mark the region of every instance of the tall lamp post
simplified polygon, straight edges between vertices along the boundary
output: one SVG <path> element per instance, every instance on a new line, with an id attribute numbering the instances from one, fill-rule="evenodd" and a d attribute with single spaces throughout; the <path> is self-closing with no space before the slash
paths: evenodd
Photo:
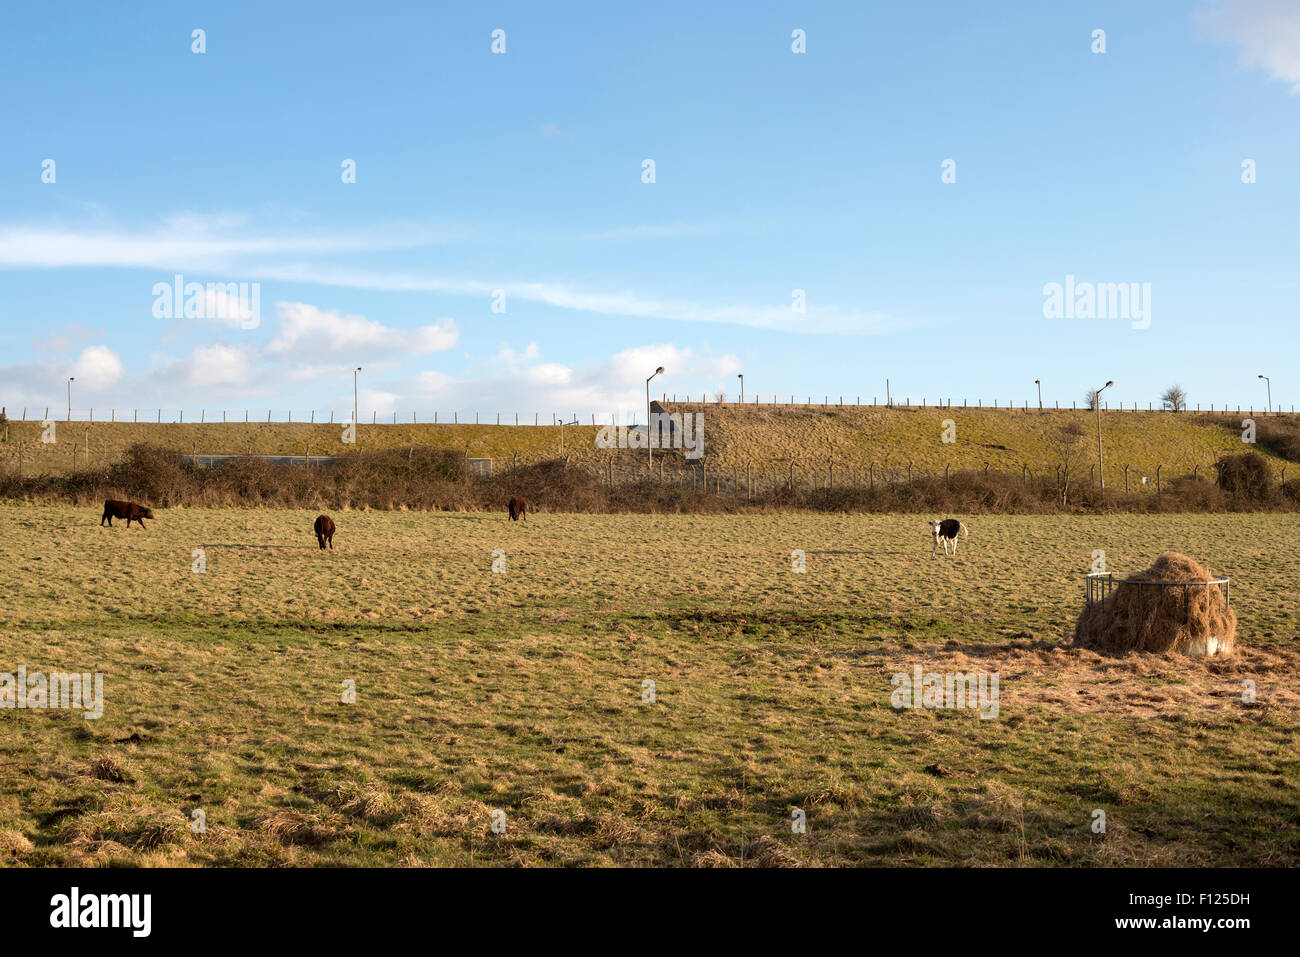
<path id="1" fill-rule="evenodd" d="M 1097 418 L 1100 488 L 1104 493 L 1104 462 L 1102 448 L 1101 419 L 1101 393 L 1114 385 L 1114 381 L 1108 381 L 1102 388 L 1097 390 L 1095 399 Z"/>
<path id="2" fill-rule="evenodd" d="M 67 421 L 71 422 L 71 401 L 70 394 L 71 382 L 75 381 L 75 377 L 68 377 L 67 382 Z"/>
<path id="3" fill-rule="evenodd" d="M 1257 377 L 1266 381 L 1266 385 L 1268 389 L 1268 410 L 1271 415 L 1271 381 L 1269 377 L 1261 374 Z"/>
<path id="4" fill-rule="evenodd" d="M 1042 403 L 1041 386 L 1041 381 L 1038 379 L 1034 380 L 1038 390 L 1038 404 L 1040 412 L 1042 411 L 1043 407 Z"/>
<path id="5" fill-rule="evenodd" d="M 743 374 L 737 374 L 740 381 L 740 402 L 743 406 L 744 400 L 744 378 Z"/>
<path id="6" fill-rule="evenodd" d="M 356 428 L 358 421 L 358 388 L 357 381 L 358 373 L 363 370 L 357 366 L 354 370 L 354 404 L 353 427 Z"/>
<path id="7" fill-rule="evenodd" d="M 652 466 L 653 462 L 653 451 L 651 439 L 650 398 L 650 383 L 653 378 L 664 373 L 664 369 L 661 365 L 655 371 L 646 381 L 647 424 L 646 427 L 646 439 L 650 465 Z"/>

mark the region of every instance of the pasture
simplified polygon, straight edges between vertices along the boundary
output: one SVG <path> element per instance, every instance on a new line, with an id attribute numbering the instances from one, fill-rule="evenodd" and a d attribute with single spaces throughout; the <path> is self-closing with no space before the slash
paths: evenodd
<path id="1" fill-rule="evenodd" d="M 965 516 L 970 532 L 955 558 L 932 558 L 928 515 L 761 514 L 740 516 L 535 514 L 512 524 L 498 513 L 335 512 L 334 550 L 321 553 L 311 529 L 316 510 L 159 509 L 146 530 L 100 527 L 98 508 L 0 505 L 0 670 L 103 672 L 104 717 L 92 721 L 70 711 L 0 709 L 0 860 L 12 865 L 1046 865 L 1294 865 L 1300 862 L 1300 526 L 1288 515 Z M 1113 570 L 1138 570 L 1173 547 L 1232 577 L 1240 655 L 1223 661 L 1140 655 L 1114 659 L 1060 647 L 1081 607 L 1082 577 L 1099 548 Z M 975 710 L 891 708 L 891 676 L 921 666 L 926 673 L 998 672 L 999 715 L 984 721 Z M 806 815 L 804 834 L 791 829 L 794 808 Z M 793 572 L 792 550 L 803 550 L 806 572 Z M 1094 811 L 1105 811 L 1106 833 L 1093 833 Z M 1244 680 L 1254 681 L 1256 701 L 1242 702 Z"/>

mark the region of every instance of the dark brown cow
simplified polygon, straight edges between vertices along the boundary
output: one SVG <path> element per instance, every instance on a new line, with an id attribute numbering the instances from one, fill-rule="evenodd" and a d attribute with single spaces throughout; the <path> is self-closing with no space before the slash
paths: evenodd
<path id="1" fill-rule="evenodd" d="M 315 521 L 314 529 L 320 549 L 325 550 L 327 542 L 332 551 L 332 538 L 335 531 L 335 524 L 329 516 L 321 514 Z"/>
<path id="2" fill-rule="evenodd" d="M 527 504 L 523 498 L 517 496 L 510 499 L 508 505 L 509 516 L 511 520 L 516 521 L 522 519 L 526 520 L 527 508 Z"/>
<path id="3" fill-rule="evenodd" d="M 149 508 L 136 503 L 119 500 L 105 500 L 104 509 L 101 519 L 101 527 L 107 519 L 108 526 L 112 527 L 112 518 L 125 518 L 129 527 L 132 520 L 136 521 L 144 529 L 143 518 L 154 519 L 154 515 Z"/>

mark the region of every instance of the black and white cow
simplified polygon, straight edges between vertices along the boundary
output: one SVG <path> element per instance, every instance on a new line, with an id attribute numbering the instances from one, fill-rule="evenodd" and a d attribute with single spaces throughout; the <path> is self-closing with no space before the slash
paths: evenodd
<path id="1" fill-rule="evenodd" d="M 955 557 L 957 550 L 957 541 L 959 532 L 968 537 L 968 530 L 964 523 L 954 519 L 947 519 L 940 521 L 933 521 L 929 523 L 934 541 L 934 546 L 932 550 L 932 558 L 936 555 L 941 542 L 946 556 L 948 554 L 948 547 L 950 542 L 952 546 L 952 553 Z"/>

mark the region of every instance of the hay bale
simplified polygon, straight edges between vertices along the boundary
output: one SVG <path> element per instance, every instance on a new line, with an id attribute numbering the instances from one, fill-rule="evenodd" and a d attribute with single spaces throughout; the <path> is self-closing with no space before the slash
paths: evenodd
<path id="1" fill-rule="evenodd" d="M 1102 652 L 1117 653 L 1131 650 L 1156 653 L 1172 651 L 1190 655 L 1231 655 L 1235 644 L 1236 616 L 1218 586 L 1174 587 L 1142 586 L 1150 582 L 1209 582 L 1215 578 L 1206 568 L 1187 556 L 1173 551 L 1159 556 L 1148 570 L 1133 574 L 1119 583 L 1104 600 L 1086 605 L 1076 624 L 1073 643 Z"/>

